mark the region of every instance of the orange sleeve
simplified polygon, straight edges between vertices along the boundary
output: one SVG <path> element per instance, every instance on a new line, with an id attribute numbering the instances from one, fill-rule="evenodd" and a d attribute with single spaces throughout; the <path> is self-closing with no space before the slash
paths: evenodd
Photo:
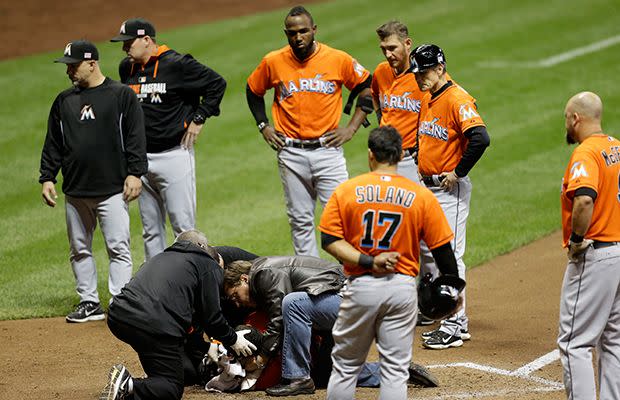
<path id="1" fill-rule="evenodd" d="M 261 62 L 251 74 L 248 78 L 247 82 L 250 88 L 253 93 L 259 96 L 264 96 L 267 91 L 268 90 L 273 87 L 270 80 L 269 66 L 266 58 L 263 58 Z"/>
<path id="2" fill-rule="evenodd" d="M 343 64 L 343 69 L 342 73 L 344 85 L 350 90 L 359 84 L 363 82 L 370 76 L 370 72 L 367 70 L 353 58 L 347 54 L 347 58 Z"/>
<path id="3" fill-rule="evenodd" d="M 595 158 L 587 148 L 584 146 L 576 148 L 572 158 L 568 175 L 568 179 L 566 192 L 570 199 L 573 197 L 572 193 L 579 188 L 586 187 L 591 188 L 598 193 L 599 169 Z"/>
<path id="4" fill-rule="evenodd" d="M 474 99 L 470 97 L 466 99 L 461 98 L 452 104 L 452 117 L 458 127 L 460 127 L 460 132 L 463 133 L 469 129 L 476 126 L 486 126 L 478 113 L 476 104 Z"/>
<path id="5" fill-rule="evenodd" d="M 343 221 L 337 195 L 339 189 L 336 189 L 328 201 L 324 209 L 320 220 L 319 229 L 322 232 L 337 237 L 344 238 L 344 230 Z"/>
<path id="6" fill-rule="evenodd" d="M 380 93 L 380 90 L 379 85 L 377 79 L 377 70 L 375 70 L 373 74 L 373 76 L 371 86 L 371 93 L 376 102 L 377 100 L 378 102 L 378 97 Z"/>
<path id="7" fill-rule="evenodd" d="M 431 250 L 450 242 L 453 239 L 454 235 L 448 223 L 444 213 L 438 201 L 433 194 L 429 192 L 426 197 L 425 202 L 425 209 L 423 215 L 424 220 L 423 227 L 422 238 Z"/>

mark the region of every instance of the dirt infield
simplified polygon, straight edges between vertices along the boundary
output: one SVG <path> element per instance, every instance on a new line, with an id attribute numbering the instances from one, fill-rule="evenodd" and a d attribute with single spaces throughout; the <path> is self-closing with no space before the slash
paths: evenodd
<path id="1" fill-rule="evenodd" d="M 431 367 L 441 381 L 441 387 L 434 389 L 409 388 L 410 397 L 424 399 L 479 398 L 504 399 L 562 399 L 561 371 L 555 350 L 560 289 L 566 256 L 559 247 L 560 239 L 558 232 L 507 255 L 502 256 L 470 272 L 468 278 L 468 306 L 471 323 L 472 340 L 460 348 L 441 351 L 426 350 L 420 346 L 418 329 L 413 355 L 417 362 Z M 63 318 L 0 322 L 0 400 L 79 399 L 95 399 L 104 384 L 109 366 L 123 361 L 136 376 L 142 373 L 135 352 L 111 335 L 104 322 L 81 324 L 66 324 Z M 160 30 L 295 4 L 298 1 L 278 0 L 251 1 L 247 0 L 216 0 L 174 3 L 174 14 L 168 10 L 170 2 L 157 0 L 142 3 L 113 0 L 87 0 L 79 2 L 54 2 L 39 0 L 22 0 L 0 4 L 0 23 L 3 27 L 3 40 L 0 44 L 0 60 L 29 54 L 39 51 L 59 49 L 69 40 L 82 37 L 92 40 L 103 40 L 113 35 L 123 19 L 138 15 L 150 18 Z M 207 394 L 199 387 L 187 389 L 183 399 L 217 399 L 215 395 Z M 261 392 L 242 395 L 228 395 L 226 399 L 243 399 L 266 398 Z M 358 390 L 358 399 L 376 399 L 376 389 Z M 323 399 L 326 392 L 320 391 L 308 398 Z M 369 358 L 377 359 L 374 350 Z"/>
<path id="2" fill-rule="evenodd" d="M 561 386 L 561 368 L 555 350 L 560 290 L 566 255 L 559 247 L 560 235 L 556 233 L 472 270 L 468 276 L 468 292 L 471 338 L 463 347 L 440 351 L 428 350 L 421 347 L 418 328 L 414 348 L 414 359 L 419 363 L 430 366 L 441 382 L 441 387 L 434 389 L 409 388 L 410 397 L 424 399 L 476 398 L 549 400 L 565 398 Z M 66 324 L 63 318 L 44 319 L 0 322 L 0 400 L 79 399 L 95 399 L 105 383 L 108 368 L 115 363 L 124 362 L 135 376 L 142 374 L 136 355 L 130 348 L 113 337 L 103 321 L 83 324 Z M 186 389 L 184 400 L 217 399 L 216 395 L 208 394 L 198 387 Z M 227 395 L 226 399 L 244 399 L 267 398 L 262 392 L 240 395 Z M 358 390 L 358 399 L 373 399 L 378 395 L 375 389 Z M 307 398 L 323 399 L 326 392 L 322 390 Z M 376 359 L 377 355 L 373 350 L 369 359 Z"/>

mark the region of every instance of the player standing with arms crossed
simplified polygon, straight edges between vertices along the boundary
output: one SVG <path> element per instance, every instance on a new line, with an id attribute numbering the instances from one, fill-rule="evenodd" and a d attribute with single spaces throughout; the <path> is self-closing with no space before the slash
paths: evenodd
<path id="1" fill-rule="evenodd" d="M 423 239 L 427 243 L 443 274 L 456 277 L 458 273 L 456 262 L 450 243 L 453 235 L 438 201 L 429 190 L 397 174 L 397 165 L 402 157 L 402 138 L 393 127 L 379 127 L 370 132 L 368 143 L 368 160 L 371 172 L 359 176 L 339 185 L 328 202 L 321 218 L 322 245 L 324 249 L 343 263 L 348 280 L 341 292 L 343 297 L 333 332 L 335 345 L 332 354 L 333 367 L 327 390 L 327 399 L 353 399 L 357 376 L 366 359 L 372 341 L 376 340 L 381 370 L 380 399 L 407 399 L 408 366 L 412 355 L 412 342 L 417 313 L 416 275 L 419 271 L 419 241 Z"/>
<path id="2" fill-rule="evenodd" d="M 248 104 L 265 141 L 278 153 L 278 164 L 283 185 L 294 248 L 297 255 L 319 256 L 314 229 L 314 212 L 317 196 L 324 206 L 337 185 L 348 178 L 342 145 L 350 140 L 364 120 L 367 113 L 372 111 L 372 99 L 370 95 L 371 76 L 367 70 L 348 54 L 315 41 L 316 26 L 310 13 L 304 7 L 298 6 L 291 9 L 285 19 L 285 32 L 289 45 L 267 54 L 249 77 L 246 91 Z M 342 84 L 359 95 L 356 111 L 346 127 L 338 127 L 342 111 Z M 266 115 L 264 98 L 266 91 L 273 88 L 274 94 L 272 110 L 275 126 L 270 125 Z"/>
<path id="3" fill-rule="evenodd" d="M 566 141 L 570 144 L 578 143 L 570 159 L 563 178 L 561 200 L 562 212 L 563 244 L 568 250 L 569 262 L 565 273 L 561 297 L 558 344 L 560 350 L 565 388 L 569 400 L 597 399 L 591 350 L 596 347 L 598 359 L 599 399 L 620 399 L 620 362 L 618 358 L 620 351 L 620 229 L 620 199 L 618 185 L 620 173 L 620 141 L 603 133 L 601 122 L 603 107 L 601 99 L 593 92 L 581 92 L 571 98 L 565 108 Z"/>
<path id="4" fill-rule="evenodd" d="M 39 181 L 42 185 L 42 198 L 48 206 L 55 207 L 57 197 L 55 187 L 57 173 L 62 169 L 63 181 L 62 189 L 65 194 L 66 221 L 70 248 L 70 260 L 76 280 L 76 290 L 81 300 L 76 309 L 65 317 L 68 322 L 83 322 L 106 319 L 98 296 L 96 267 L 92 252 L 92 239 L 98 220 L 101 227 L 110 261 L 108 286 L 111 295 L 117 295 L 131 278 L 132 268 L 130 245 L 130 223 L 128 203 L 140 195 L 141 189 L 140 176 L 147 172 L 143 114 L 135 95 L 130 89 L 104 76 L 98 64 L 98 50 L 91 42 L 80 40 L 66 44 L 64 56 L 54 61 L 67 64 L 67 74 L 74 86 L 59 94 L 52 105 L 48 121 L 48 129 L 41 157 Z"/>
<path id="5" fill-rule="evenodd" d="M 485 125 L 478 113 L 475 101 L 463 88 L 451 81 L 447 75 L 445 57 L 442 49 L 433 44 L 420 46 L 411 54 L 411 67 L 420 89 L 429 92 L 423 101 L 419 119 L 418 140 L 419 147 L 418 162 L 419 172 L 425 185 L 431 190 L 438 200 L 454 233 L 452 246 L 457 260 L 460 278 L 465 279 L 466 267 L 463 260 L 466 242 L 466 225 L 469 209 L 472 185 L 468 173 L 483 154 L 490 141 Z M 435 349 L 443 349 L 460 346 L 470 337 L 464 303 L 461 310 L 449 319 L 442 321 L 440 328 L 422 335 L 424 347 Z M 422 262 L 430 264 L 434 261 L 423 255 Z"/>
<path id="6" fill-rule="evenodd" d="M 224 94 L 226 82 L 219 74 L 195 60 L 191 55 L 182 55 L 164 45 L 158 45 L 155 39 L 155 27 L 149 22 L 140 18 L 126 20 L 121 26 L 119 35 L 113 38 L 112 42 L 122 41 L 127 57 L 121 61 L 119 68 L 120 80 L 135 91 L 144 110 L 149 170 L 142 178 L 144 190 L 139 200 L 146 260 L 161 252 L 167 247 L 166 234 L 166 216 L 168 214 L 175 238 L 179 233 L 195 228 L 196 202 L 196 189 L 194 145 L 207 119 L 220 113 L 219 106 Z"/>

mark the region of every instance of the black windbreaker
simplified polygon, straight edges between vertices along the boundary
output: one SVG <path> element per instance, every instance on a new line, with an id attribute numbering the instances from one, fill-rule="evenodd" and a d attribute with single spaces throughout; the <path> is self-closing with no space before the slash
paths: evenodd
<path id="1" fill-rule="evenodd" d="M 223 269 L 199 247 L 189 242 L 179 241 L 145 263 L 131 280 L 114 299 L 109 309 L 108 319 L 157 335 L 164 335 L 176 337 L 183 337 L 193 331 L 203 330 L 210 336 L 229 346 L 235 342 L 236 334 L 223 317 L 220 306 L 220 289 L 223 284 Z"/>
<path id="2" fill-rule="evenodd" d="M 133 64 L 127 57 L 120 62 L 119 71 L 121 82 L 130 86 L 136 93 L 144 111 L 148 153 L 155 153 L 164 151 L 179 145 L 186 129 L 196 113 L 206 118 L 219 115 L 220 111 L 219 107 L 226 88 L 226 82 L 222 76 L 194 59 L 191 55 L 182 55 L 164 45 L 159 45 L 157 54 L 145 64 Z"/>
<path id="3" fill-rule="evenodd" d="M 139 177 L 147 172 L 147 164 L 143 114 L 135 94 L 124 85 L 107 78 L 102 84 L 93 88 L 74 87 L 61 92 L 56 98 L 50 110 L 47 132 L 41 158 L 39 183 L 50 181 L 55 183 L 58 172 L 62 169 L 63 181 L 62 189 L 65 194 L 75 197 L 95 197 L 112 195 L 123 191 L 124 181 L 128 174 Z"/>

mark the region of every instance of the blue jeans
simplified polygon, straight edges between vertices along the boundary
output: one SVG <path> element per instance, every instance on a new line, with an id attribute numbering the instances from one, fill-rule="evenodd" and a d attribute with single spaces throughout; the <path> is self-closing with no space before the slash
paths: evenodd
<path id="1" fill-rule="evenodd" d="M 284 297 L 282 304 L 283 325 L 284 325 L 282 352 L 282 378 L 289 379 L 309 378 L 311 359 L 310 349 L 313 329 L 318 331 L 331 332 L 337 317 L 342 298 L 336 293 L 331 292 L 315 296 L 309 295 L 305 292 L 293 292 Z M 357 386 L 368 387 L 378 387 L 380 381 L 379 362 L 365 363 L 358 377 Z M 327 365 L 319 365 L 318 368 L 327 368 Z"/>

